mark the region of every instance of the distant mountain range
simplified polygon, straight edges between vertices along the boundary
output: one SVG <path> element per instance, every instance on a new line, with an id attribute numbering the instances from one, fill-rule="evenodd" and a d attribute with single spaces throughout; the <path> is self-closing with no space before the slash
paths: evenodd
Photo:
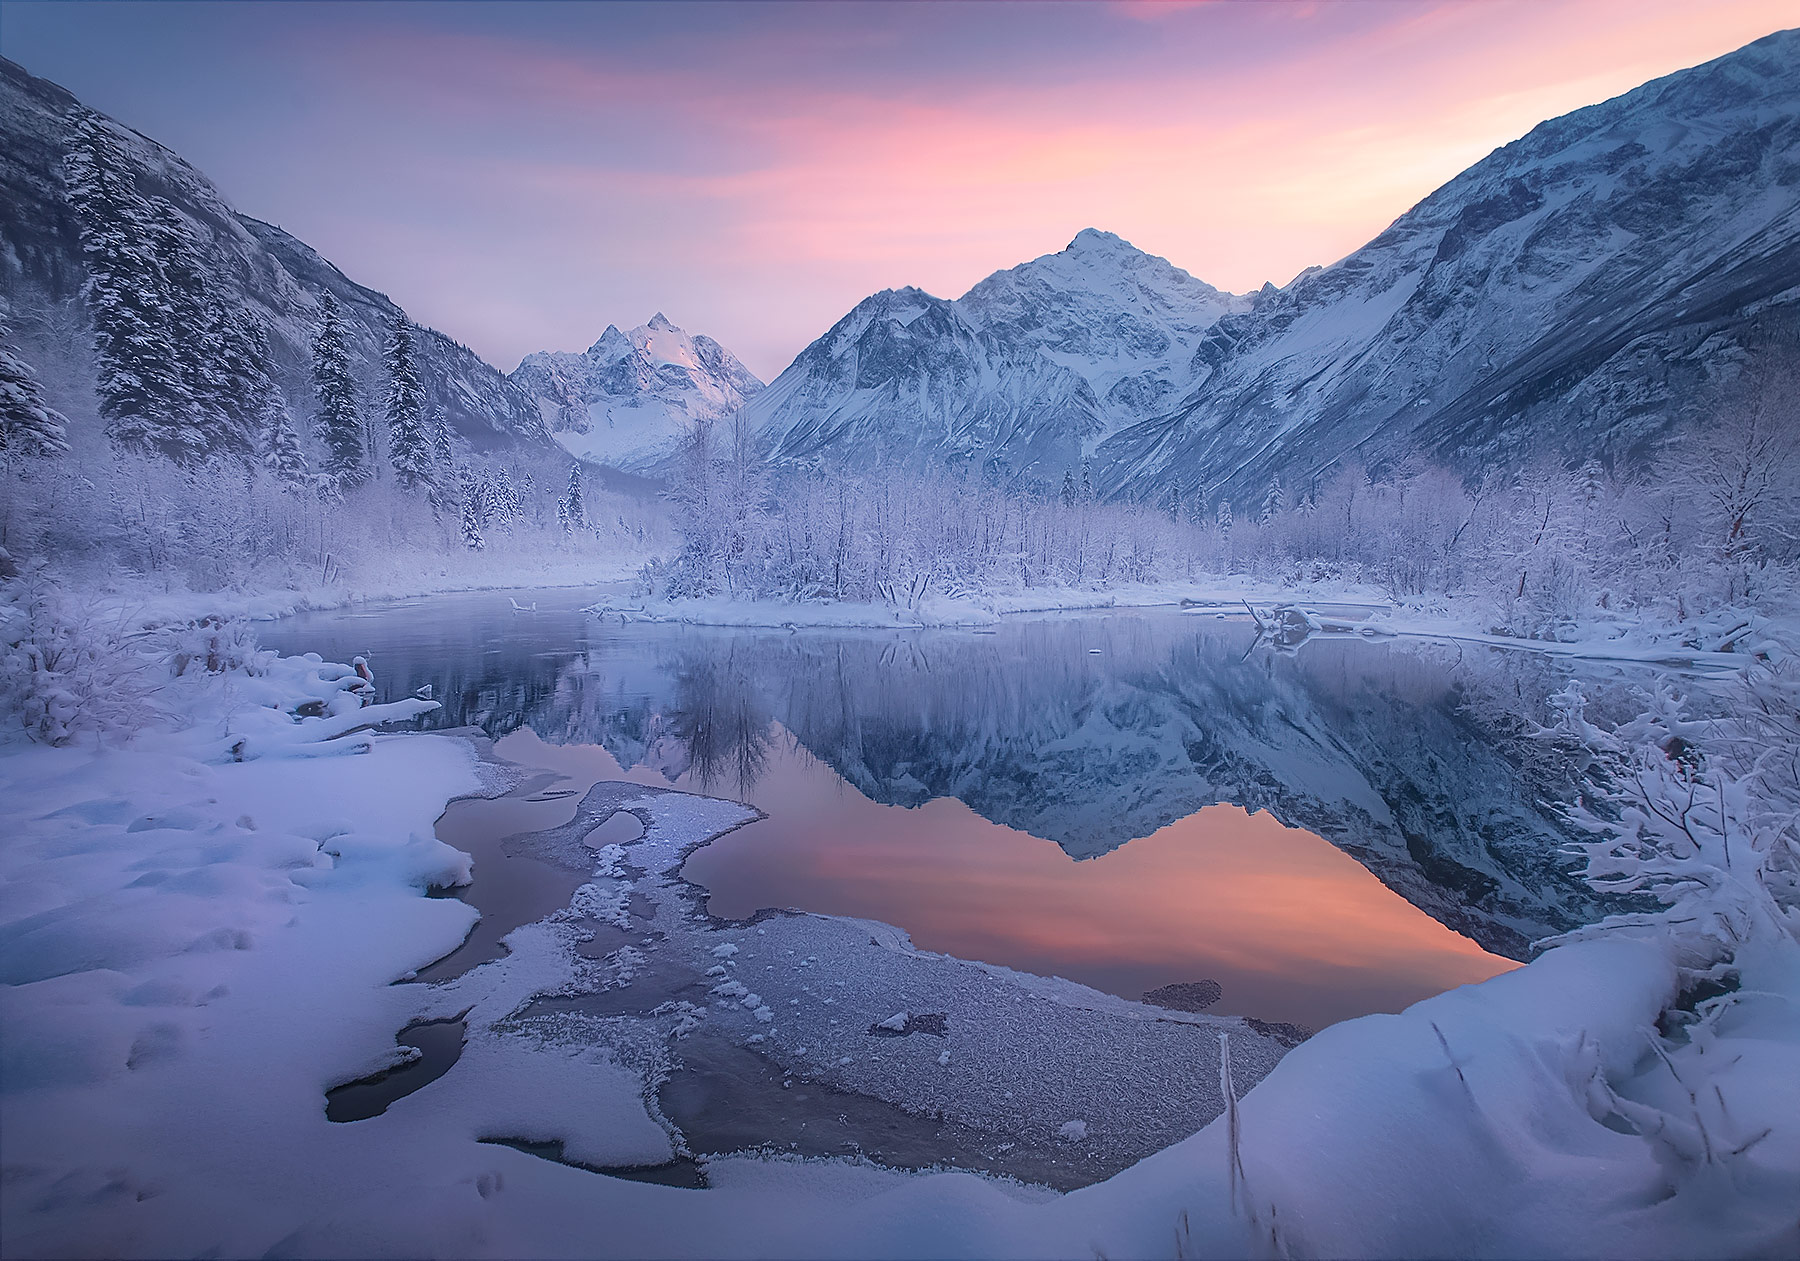
<path id="1" fill-rule="evenodd" d="M 1779 32 L 1714 61 L 1544 124 L 1457 176 L 1348 258 L 1247 296 L 1225 293 L 1106 232 L 1085 229 L 1064 250 L 991 275 L 954 302 L 906 287 L 861 301 L 766 387 L 715 340 L 687 334 L 660 316 L 625 334 L 611 326 L 587 352 L 531 354 L 509 378 L 441 333 L 424 337 L 427 393 L 472 447 L 561 445 L 582 459 L 655 473 L 689 423 L 743 414 L 771 459 L 785 463 L 957 462 L 1000 480 L 1051 484 L 1086 461 L 1102 494 L 1123 499 L 1260 502 L 1277 478 L 1295 492 L 1346 460 L 1378 464 L 1415 451 L 1472 472 L 1548 453 L 1570 460 L 1632 455 L 1712 412 L 1744 369 L 1766 355 L 1800 356 L 1800 32 Z M 79 302 L 84 265 L 59 173 L 75 98 L 0 59 L 0 296 L 55 405 L 78 420 L 94 411 Z M 115 124 L 142 186 L 170 200 L 201 242 L 216 286 L 269 323 L 277 375 L 302 416 L 308 403 L 307 352 L 321 292 L 335 293 L 349 317 L 351 349 L 371 392 L 379 386 L 379 352 L 397 308 L 279 229 L 234 212 L 204 176 L 152 141 Z"/>
<path id="2" fill-rule="evenodd" d="M 1090 456 L 1103 494 L 1162 502 L 1180 485 L 1190 495 L 1260 502 L 1277 477 L 1296 489 L 1342 460 L 1376 463 L 1415 451 L 1472 471 L 1547 451 L 1571 459 L 1632 454 L 1709 411 L 1747 360 L 1800 347 L 1800 32 L 1781 32 L 1714 61 L 1542 125 L 1445 184 L 1352 256 L 1251 296 L 1227 295 L 1106 233 L 1084 230 L 1065 251 L 992 276 L 952 303 L 912 288 L 880 292 L 856 306 L 747 406 L 776 460 L 911 458 L 962 462 L 1054 483 L 1063 470 Z"/>
<path id="3" fill-rule="evenodd" d="M 170 201 L 201 254 L 209 289 L 227 303 L 258 316 L 269 330 L 271 367 L 303 431 L 311 414 L 310 353 L 322 293 L 333 293 L 343 309 L 348 346 L 366 405 L 375 406 L 383 393 L 382 352 L 400 308 L 383 295 L 355 283 L 308 246 L 277 227 L 236 212 L 207 178 L 167 149 L 121 124 L 109 124 L 140 189 Z M 65 90 L 0 57 L 0 294 L 15 335 L 42 381 L 48 400 L 78 425 L 98 425 L 81 290 L 86 274 L 75 218 L 64 189 L 62 168 L 79 102 Z M 423 329 L 419 359 L 427 405 L 442 408 L 453 431 L 475 450 L 516 447 L 555 450 L 534 399 L 470 350 L 442 333 Z"/>
<path id="4" fill-rule="evenodd" d="M 557 441 L 579 458 L 636 472 L 654 472 L 666 462 L 695 420 L 726 420 L 765 386 L 723 346 L 709 337 L 689 335 L 659 312 L 647 323 L 623 334 L 613 325 L 584 353 L 540 352 L 527 356 L 509 379 L 534 399 L 545 423 Z"/>

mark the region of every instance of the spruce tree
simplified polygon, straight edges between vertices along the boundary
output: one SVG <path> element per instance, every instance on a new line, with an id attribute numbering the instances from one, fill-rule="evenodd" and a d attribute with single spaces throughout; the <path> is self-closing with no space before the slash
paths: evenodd
<path id="1" fill-rule="evenodd" d="M 204 446 L 191 422 L 194 401 L 180 376 L 176 350 L 169 337 L 171 314 L 152 240 L 153 208 L 138 192 L 118 140 L 96 113 L 80 109 L 75 117 L 71 148 L 64 160 L 65 191 L 76 219 L 87 275 L 81 291 L 93 321 L 99 407 L 109 439 L 121 450 L 142 454 L 159 453 L 184 462 L 198 459 Z"/>
<path id="2" fill-rule="evenodd" d="M 16 458 L 53 456 L 68 451 L 65 417 L 45 404 L 37 382 L 25 363 L 7 343 L 10 331 L 0 323 L 0 467 Z"/>
<path id="3" fill-rule="evenodd" d="M 1287 502 L 1286 491 L 1280 478 L 1276 477 L 1272 482 L 1263 504 L 1260 517 L 1260 524 L 1267 524 L 1285 510 Z"/>
<path id="4" fill-rule="evenodd" d="M 1080 491 L 1083 502 L 1092 502 L 1095 496 L 1091 473 L 1091 461 L 1084 459 L 1082 465 L 1081 484 Z"/>
<path id="5" fill-rule="evenodd" d="M 1077 500 L 1078 492 L 1074 477 L 1073 470 L 1065 470 L 1060 496 L 1061 502 L 1065 508 L 1074 506 Z"/>
<path id="6" fill-rule="evenodd" d="M 481 531 L 482 515 L 479 501 L 481 497 L 478 493 L 472 493 L 466 496 L 461 521 L 461 534 L 464 545 L 472 551 L 483 550 L 485 545 Z"/>
<path id="7" fill-rule="evenodd" d="M 578 462 L 572 464 L 565 499 L 567 515 L 570 526 L 577 528 L 584 527 L 586 523 L 581 472 L 581 466 Z"/>
<path id="8" fill-rule="evenodd" d="M 160 197 L 150 200 L 149 235 L 162 284 L 166 339 L 174 355 L 176 371 L 183 386 L 180 402 L 173 410 L 195 460 L 219 450 L 249 451 L 248 432 L 241 431 L 233 441 L 225 417 L 230 387 L 222 368 L 223 312 L 213 310 L 205 265 L 184 219 L 171 203 Z"/>
<path id="9" fill-rule="evenodd" d="M 418 376 L 411 331 L 403 313 L 397 313 L 392 337 L 387 349 L 388 388 L 386 406 L 389 435 L 389 458 L 395 471 L 396 482 L 405 490 L 429 488 L 432 482 L 433 448 L 425 427 L 423 388 Z"/>
<path id="10" fill-rule="evenodd" d="M 272 385 L 263 416 L 264 433 L 263 444 L 263 461 L 266 468 L 290 490 L 302 485 L 307 481 L 308 470 L 299 439 L 284 399 L 278 387 Z"/>
<path id="11" fill-rule="evenodd" d="M 317 427 L 328 451 L 323 470 L 340 490 L 363 484 L 368 478 L 361 425 L 339 304 L 330 292 L 322 295 L 320 327 L 313 344 L 312 382 L 319 409 Z"/>
<path id="12" fill-rule="evenodd" d="M 434 407 L 432 411 L 430 430 L 435 457 L 441 478 L 447 482 L 454 468 L 454 456 L 451 435 L 443 409 Z"/>
<path id="13" fill-rule="evenodd" d="M 268 453 L 272 412 L 278 409 L 285 414 L 286 403 L 269 370 L 268 332 L 262 321 L 245 310 L 231 310 L 216 300 L 208 308 L 218 360 L 214 406 L 219 423 L 216 446 L 236 454 Z"/>

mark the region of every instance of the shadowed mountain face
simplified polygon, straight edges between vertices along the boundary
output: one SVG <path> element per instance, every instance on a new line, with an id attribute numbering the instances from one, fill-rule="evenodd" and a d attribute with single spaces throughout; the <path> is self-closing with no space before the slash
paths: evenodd
<path id="1" fill-rule="evenodd" d="M 119 123 L 110 126 L 140 194 L 168 199 L 198 251 L 209 291 L 230 307 L 249 312 L 266 324 L 270 334 L 270 367 L 304 431 L 310 404 L 310 346 L 318 324 L 321 294 L 333 293 L 343 309 L 347 345 L 363 398 L 373 404 L 384 387 L 382 353 L 400 309 L 383 295 L 354 283 L 304 243 L 275 227 L 236 212 L 207 178 L 167 149 Z M 61 173 L 79 103 L 69 92 L 0 57 L 0 286 L 16 336 L 43 382 L 49 401 L 79 424 L 93 418 L 94 365 L 86 352 L 88 316 L 79 294 L 88 272 Z M 452 429 L 478 451 L 516 445 L 553 449 L 533 399 L 467 348 L 434 330 L 420 330 L 418 359 L 428 407 L 440 407 Z"/>
<path id="2" fill-rule="evenodd" d="M 429 681 L 445 707 L 433 723 L 479 725 L 497 737 L 527 725 L 551 745 L 600 744 L 625 768 L 721 795 L 749 799 L 781 729 L 856 790 L 878 802 L 911 807 L 937 797 L 957 797 L 986 819 L 1052 841 L 1076 859 L 1098 856 L 1223 800 L 1328 838 L 1425 912 L 1494 952 L 1523 958 L 1531 940 L 1593 918 L 1599 904 L 1559 852 L 1568 837 L 1550 802 L 1566 789 L 1554 771 L 1507 740 L 1508 717 L 1564 686 L 1576 666 L 1524 655 L 1416 644 L 1321 641 L 1291 656 L 1252 651 L 1246 625 L 1166 613 L 1004 624 L 996 634 L 768 632 L 588 623 L 573 609 L 517 618 L 499 598 L 441 598 L 371 620 L 312 614 L 284 624 L 278 644 L 339 654 L 371 653 L 385 695 L 400 696 Z M 1599 707 L 1624 676 L 1596 671 L 1580 676 Z"/>
<path id="3" fill-rule="evenodd" d="M 1102 450 L 1101 485 L 1110 493 L 1145 497 L 1176 480 L 1240 501 L 1258 499 L 1278 475 L 1292 488 L 1347 456 L 1373 462 L 1415 449 L 1469 470 L 1517 462 L 1541 450 L 1574 458 L 1625 455 L 1706 414 L 1749 355 L 1800 345 L 1800 32 L 1783 32 L 1717 60 L 1541 125 L 1456 177 L 1356 253 L 1260 298 L 1252 312 L 1224 316 L 1208 333 L 1195 357 L 1196 384 L 1178 406 L 1111 439 Z"/>

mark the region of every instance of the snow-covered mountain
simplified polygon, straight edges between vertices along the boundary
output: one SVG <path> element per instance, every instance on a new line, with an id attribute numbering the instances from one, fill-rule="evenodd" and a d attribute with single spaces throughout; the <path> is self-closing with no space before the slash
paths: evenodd
<path id="1" fill-rule="evenodd" d="M 1415 449 L 1467 469 L 1514 463 L 1542 450 L 1570 458 L 1631 453 L 1718 405 L 1719 388 L 1760 352 L 1800 341 L 1800 31 L 1789 31 L 1541 125 L 1451 180 L 1357 252 L 1217 321 L 1194 357 L 1195 384 L 1177 407 L 1113 437 L 1101 451 L 1100 485 L 1110 493 L 1152 497 L 1177 481 L 1213 497 L 1259 500 L 1278 475 L 1292 488 L 1346 456 L 1373 462 Z"/>
<path id="2" fill-rule="evenodd" d="M 1062 251 L 993 275 L 951 302 L 912 288 L 883 291 L 865 300 L 810 346 L 744 411 L 774 458 L 929 458 L 976 462 L 992 470 L 1051 477 L 1076 464 L 1109 435 L 1148 416 L 1192 383 L 1194 353 L 1206 331 L 1222 314 L 1249 309 L 1249 298 L 1225 294 L 1110 234 L 1088 228 Z"/>
<path id="3" fill-rule="evenodd" d="M 509 378 L 534 399 L 545 423 L 557 441 L 578 458 L 634 471 L 652 471 L 672 453 L 694 420 L 724 420 L 765 387 L 762 382 L 714 339 L 685 332 L 659 312 L 646 324 L 622 333 L 612 324 L 585 353 L 541 352 L 527 356 Z"/>
<path id="4" fill-rule="evenodd" d="M 347 345 L 365 402 L 375 403 L 383 386 L 382 351 L 400 308 L 383 295 L 353 282 L 314 250 L 279 228 L 238 213 L 203 174 L 157 143 L 110 119 L 108 124 L 140 191 L 169 201 L 200 256 L 209 290 L 223 301 L 257 316 L 269 329 L 271 369 L 303 427 L 311 405 L 310 343 L 318 324 L 321 294 L 333 293 L 343 310 Z M 87 271 L 61 171 L 79 102 L 68 91 L 0 57 L 0 289 L 18 341 L 37 371 L 50 401 L 77 425 L 94 423 L 93 364 L 86 350 L 88 317 L 79 296 Z M 428 407 L 442 407 L 452 429 L 475 450 L 516 445 L 550 449 L 550 440 L 533 399 L 466 347 L 433 330 L 422 329 L 418 359 Z"/>

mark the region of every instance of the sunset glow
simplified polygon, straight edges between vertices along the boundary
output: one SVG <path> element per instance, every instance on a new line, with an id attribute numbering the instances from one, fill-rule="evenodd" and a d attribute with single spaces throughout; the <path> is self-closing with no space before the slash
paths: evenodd
<path id="1" fill-rule="evenodd" d="M 990 272 L 1060 248 L 1083 226 L 1101 226 L 1225 289 L 1245 291 L 1345 255 L 1458 170 L 1543 120 L 1719 54 L 1792 21 L 1792 6 L 1766 0 L 1708 3 L 1481 3 L 780 6 L 366 6 L 351 15 L 332 6 L 139 6 L 7 4 L 4 53 L 170 144 L 214 176 L 244 212 L 276 221 L 507 370 L 530 350 L 583 348 L 610 322 L 630 328 L 661 308 L 682 326 L 717 337 L 766 379 L 870 291 L 908 284 L 953 297 Z"/>

